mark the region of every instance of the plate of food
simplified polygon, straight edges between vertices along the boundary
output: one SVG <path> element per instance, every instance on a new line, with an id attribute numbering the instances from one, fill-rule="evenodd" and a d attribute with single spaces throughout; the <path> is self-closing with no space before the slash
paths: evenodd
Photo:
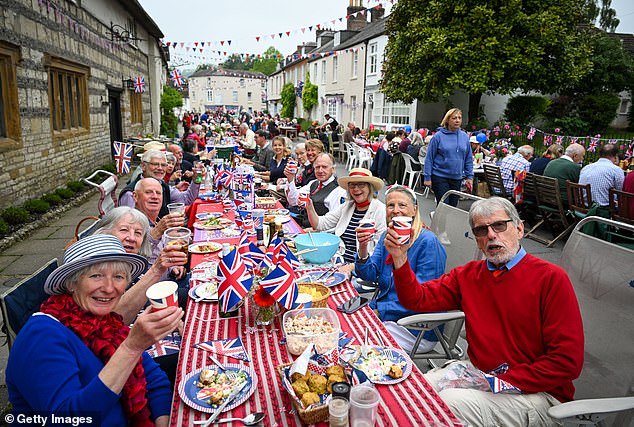
<path id="1" fill-rule="evenodd" d="M 191 271 L 191 280 L 208 280 L 217 276 L 218 261 L 210 261 L 208 262 L 203 262 L 195 266 Z"/>
<path id="2" fill-rule="evenodd" d="M 361 346 L 353 346 L 354 353 L 342 357 L 348 361 L 351 366 L 364 372 L 370 381 L 376 384 L 383 384 L 387 385 L 396 384 L 406 379 L 411 373 L 413 363 L 405 351 L 396 348 L 386 347 L 384 353 L 382 347 L 378 346 L 369 346 L 366 357 L 362 356 Z"/>
<path id="3" fill-rule="evenodd" d="M 230 219 L 224 218 L 213 218 L 213 217 L 201 222 L 196 222 L 193 224 L 194 228 L 205 230 L 218 230 L 223 229 L 234 224 Z"/>
<path id="4" fill-rule="evenodd" d="M 218 218 L 224 215 L 220 212 L 202 212 L 204 213 L 199 213 L 195 215 L 196 219 L 198 220 L 205 221 L 211 218 Z"/>
<path id="5" fill-rule="evenodd" d="M 200 412 L 213 413 L 218 408 L 235 388 L 243 387 L 234 399 L 224 408 L 222 412 L 228 411 L 244 403 L 257 388 L 257 378 L 253 369 L 247 366 L 235 364 L 225 364 L 226 371 L 235 373 L 229 376 L 225 372 L 214 366 L 207 366 L 196 370 L 186 375 L 179 384 L 178 391 L 179 395 L 185 404 Z"/>
<path id="6" fill-rule="evenodd" d="M 304 282 L 309 283 L 321 283 L 328 287 L 335 286 L 344 282 L 348 278 L 345 274 L 338 272 L 330 273 L 326 273 L 323 271 L 314 271 L 305 274 L 296 282 L 300 283 Z"/>
<path id="7" fill-rule="evenodd" d="M 189 252 L 195 254 L 200 254 L 213 253 L 218 251 L 222 249 L 222 244 L 216 242 L 210 241 L 205 242 L 201 242 L 193 244 L 189 246 Z"/>
<path id="8" fill-rule="evenodd" d="M 205 282 L 197 286 L 191 288 L 188 293 L 191 298 L 195 300 L 199 299 L 206 302 L 214 302 L 218 301 L 218 287 L 215 281 Z"/>
<path id="9" fill-rule="evenodd" d="M 266 214 L 264 217 L 264 222 L 266 223 L 275 222 L 279 220 L 283 223 L 289 222 L 291 218 L 290 215 L 282 215 Z"/>

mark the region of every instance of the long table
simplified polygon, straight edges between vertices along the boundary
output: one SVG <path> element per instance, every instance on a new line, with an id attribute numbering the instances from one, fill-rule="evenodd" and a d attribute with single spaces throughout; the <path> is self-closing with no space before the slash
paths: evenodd
<path id="1" fill-rule="evenodd" d="M 187 373 L 211 364 L 205 351 L 194 348 L 193 344 L 210 340 L 241 337 L 251 361 L 246 363 L 254 370 L 258 378 L 257 389 L 245 403 L 225 413 L 221 417 L 243 417 L 251 412 L 262 411 L 268 415 L 262 423 L 266 426 L 299 426 L 301 423 L 281 382 L 276 369 L 279 365 L 292 362 L 293 358 L 281 341 L 283 334 L 280 315 L 269 327 L 255 327 L 251 312 L 246 304 L 239 310 L 240 318 L 220 319 L 218 315 L 218 303 L 197 303 L 189 299 L 177 373 L 171 417 L 171 426 L 193 426 L 193 421 L 209 418 L 209 414 L 204 414 L 188 407 L 178 396 L 178 385 Z M 378 409 L 378 426 L 459 426 L 460 423 L 443 401 L 425 380 L 420 370 L 414 364 L 412 372 L 407 379 L 395 385 L 376 385 L 381 397 Z M 369 344 L 379 344 L 379 336 L 393 347 L 400 347 L 370 308 L 366 307 L 350 315 L 337 312 L 343 332 L 356 339 L 356 344 L 361 344 L 365 329 L 369 330 Z M 332 289 L 346 291 L 330 297 L 329 307 L 333 309 L 357 293 L 348 281 Z M 197 211 L 222 210 L 218 206 L 200 205 Z M 192 267 L 209 257 L 192 255 Z M 221 357 L 221 362 L 236 363 L 235 359 Z M 236 243 L 235 238 L 216 240 Z M 324 426 L 328 423 L 318 423 Z"/>

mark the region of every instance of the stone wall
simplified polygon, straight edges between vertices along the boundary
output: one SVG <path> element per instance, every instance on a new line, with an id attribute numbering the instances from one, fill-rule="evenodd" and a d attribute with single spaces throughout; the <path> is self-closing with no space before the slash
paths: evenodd
<path id="1" fill-rule="evenodd" d="M 21 130 L 20 139 L 10 148 L 0 145 L 0 209 L 20 204 L 89 174 L 101 165 L 112 161 L 108 102 L 108 88 L 122 88 L 121 103 L 123 138 L 150 132 L 153 119 L 149 93 L 152 84 L 148 70 L 148 55 L 140 48 L 129 45 L 109 43 L 108 25 L 99 20 L 105 17 L 95 17 L 71 1 L 58 0 L 51 9 L 51 3 L 40 0 L 0 0 L 0 40 L 20 46 L 21 59 L 18 63 L 16 71 Z M 89 67 L 88 90 L 89 123 L 86 129 L 73 131 L 62 137 L 53 134 L 50 114 L 48 73 L 45 64 L 47 55 L 60 58 Z M 124 88 L 121 80 L 140 75 L 145 76 L 146 92 L 142 94 L 143 110 L 143 124 L 130 123 L 130 91 Z M 122 14 L 126 14 L 117 1 L 105 0 Z M 148 43 L 156 43 L 145 33 Z"/>

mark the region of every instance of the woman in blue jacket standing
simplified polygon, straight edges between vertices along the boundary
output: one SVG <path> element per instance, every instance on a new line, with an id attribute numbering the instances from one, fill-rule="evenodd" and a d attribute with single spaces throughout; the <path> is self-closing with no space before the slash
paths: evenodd
<path id="1" fill-rule="evenodd" d="M 438 204 L 443 196 L 449 190 L 460 190 L 462 178 L 466 178 L 467 191 L 471 193 L 473 177 L 473 165 L 472 152 L 468 135 L 460 129 L 462 122 L 462 111 L 454 107 L 446 113 L 439 128 L 430 141 L 424 166 L 424 185 L 430 187 L 435 195 Z M 452 196 L 447 199 L 448 205 L 457 206 L 458 196 Z"/>

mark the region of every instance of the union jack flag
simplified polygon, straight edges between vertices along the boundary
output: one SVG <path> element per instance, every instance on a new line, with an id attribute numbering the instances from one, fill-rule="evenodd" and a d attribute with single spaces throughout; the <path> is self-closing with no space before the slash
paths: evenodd
<path id="1" fill-rule="evenodd" d="M 250 244 L 249 242 L 249 257 L 253 260 L 256 265 L 260 265 L 266 258 L 266 255 L 259 249 L 257 245 L 251 242 Z"/>
<path id="2" fill-rule="evenodd" d="M 180 336 L 169 335 L 160 340 L 145 351 L 153 358 L 154 358 L 170 354 L 179 353 L 182 337 Z"/>
<path id="3" fill-rule="evenodd" d="M 295 280 L 295 274 L 289 260 L 285 257 L 280 260 L 278 265 L 263 279 L 261 279 L 259 283 L 262 288 L 266 291 L 277 301 L 284 306 L 288 310 L 292 309 L 294 303 L 297 296 L 298 290 Z"/>
<path id="4" fill-rule="evenodd" d="M 134 78 L 134 89 L 135 93 L 141 93 L 145 92 L 145 81 L 144 77 L 140 76 L 138 76 Z"/>
<path id="5" fill-rule="evenodd" d="M 294 269 L 298 269 L 301 265 L 300 262 L 293 253 L 289 250 L 287 245 L 283 244 L 280 251 L 280 255 L 286 257 L 289 261 Z"/>
<path id="6" fill-rule="evenodd" d="M 279 262 L 280 258 L 280 253 L 283 257 L 285 254 L 281 254 L 283 245 L 285 246 L 284 242 L 280 239 L 278 235 L 276 234 L 267 247 L 266 256 L 271 266 L 275 265 Z"/>
<path id="7" fill-rule="evenodd" d="M 247 267 L 251 269 L 251 268 L 255 267 L 255 261 L 251 258 L 250 253 L 250 244 L 246 230 L 241 231 L 240 239 L 238 245 L 238 251 L 241 255 L 243 260 Z M 236 218 L 237 221 L 237 218 L 239 215 Z"/>
<path id="8" fill-rule="evenodd" d="M 218 266 L 219 290 L 219 300 L 222 311 L 226 313 L 234 310 L 240 306 L 251 287 L 252 283 L 252 277 L 242 259 L 238 251 L 235 249 L 223 257 Z"/>
<path id="9" fill-rule="evenodd" d="M 170 78 L 172 82 L 173 82 L 175 86 L 180 87 L 182 86 L 182 74 L 176 69 L 170 72 Z"/>
<path id="10" fill-rule="evenodd" d="M 532 140 L 535 137 L 536 129 L 537 128 L 531 127 L 528 134 L 527 133 L 527 138 L 528 140 Z"/>
<path id="11" fill-rule="evenodd" d="M 598 145 L 598 138 L 592 138 L 590 144 L 589 142 L 588 151 L 591 152 L 595 152 Z"/>
<path id="12" fill-rule="evenodd" d="M 132 152 L 133 152 L 133 145 L 121 142 L 113 142 L 114 153 L 114 157 L 116 164 L 117 172 L 121 174 L 125 174 L 130 172 Z"/>
<path id="13" fill-rule="evenodd" d="M 557 135 L 556 142 L 558 144 L 562 144 L 563 142 L 563 136 L 561 135 Z"/>
<path id="14" fill-rule="evenodd" d="M 571 144 L 573 144 L 578 143 L 578 139 L 580 138 L 577 137 L 571 137 Z"/>
<path id="15" fill-rule="evenodd" d="M 222 164 L 220 164 L 217 168 L 215 172 L 214 179 L 214 184 L 218 189 L 222 184 L 221 178 L 224 168 Z"/>
<path id="16" fill-rule="evenodd" d="M 631 143 L 630 143 L 628 148 L 625 154 L 625 159 L 628 160 L 633 158 L 634 156 L 634 137 Z"/>
<path id="17" fill-rule="evenodd" d="M 240 337 L 239 338 L 216 340 L 212 340 L 196 344 L 193 346 L 205 351 L 209 351 L 221 355 L 234 358 L 239 360 L 250 361 L 250 359 L 245 349 L 242 341 Z"/>
<path id="18" fill-rule="evenodd" d="M 221 175 L 219 179 L 222 184 L 225 188 L 230 188 L 232 184 L 234 175 L 233 170 L 232 168 L 228 167 L 227 168 L 223 168 Z"/>

